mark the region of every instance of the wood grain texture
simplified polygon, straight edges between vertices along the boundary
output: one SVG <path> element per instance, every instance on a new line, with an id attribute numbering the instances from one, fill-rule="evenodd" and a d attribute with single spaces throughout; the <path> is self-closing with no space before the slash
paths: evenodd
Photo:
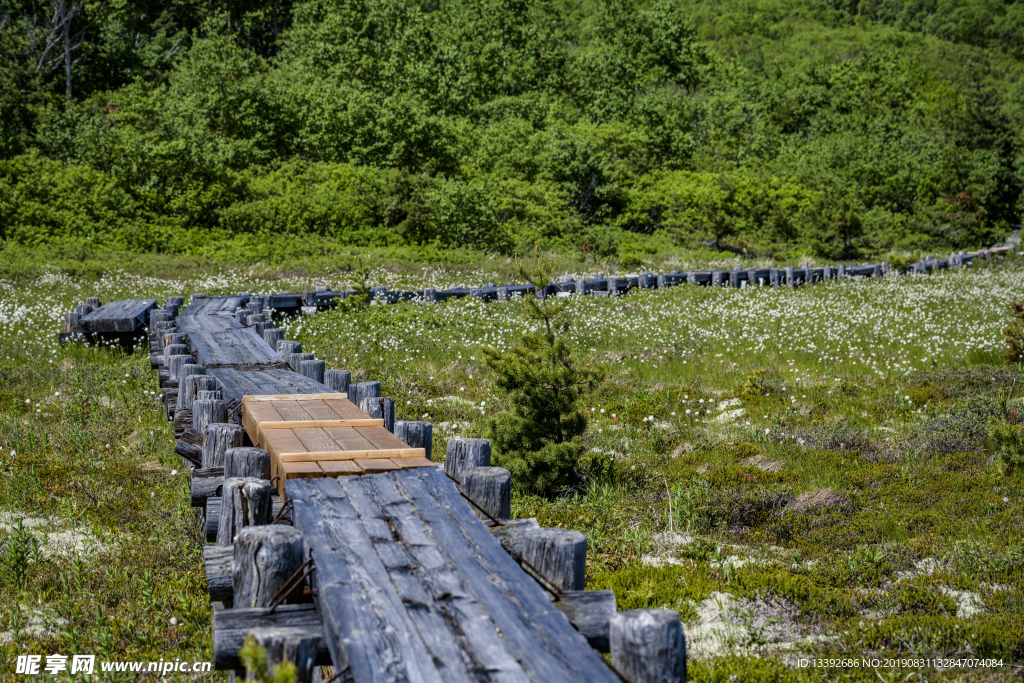
<path id="1" fill-rule="evenodd" d="M 241 447 L 243 443 L 245 432 L 241 426 L 233 423 L 209 423 L 203 432 L 202 468 L 223 467 L 225 464 L 225 452 L 229 449 Z"/>
<path id="2" fill-rule="evenodd" d="M 230 602 L 233 595 L 233 559 L 234 551 L 233 547 L 203 546 L 204 566 L 210 600 L 215 601 Z"/>
<path id="3" fill-rule="evenodd" d="M 79 331 L 87 334 L 110 333 L 118 333 L 122 334 L 131 333 L 141 329 L 151 310 L 156 309 L 157 303 L 155 299 L 140 299 L 113 302 L 97 307 L 79 318 L 78 325 Z"/>
<path id="4" fill-rule="evenodd" d="M 463 494 L 490 516 L 499 519 L 507 519 L 511 517 L 511 473 L 506 469 L 494 467 L 475 467 L 462 470 L 459 475 L 460 480 L 459 489 Z"/>
<path id="5" fill-rule="evenodd" d="M 288 628 L 297 629 L 320 638 L 317 650 L 317 664 L 322 666 L 330 665 L 332 661 L 323 634 L 323 625 L 315 607 L 309 603 L 300 605 L 282 605 L 270 614 L 263 608 L 216 610 L 213 614 L 213 633 L 214 667 L 219 670 L 233 670 L 241 668 L 241 662 L 237 656 L 248 634 L 254 629 L 265 628 Z"/>
<path id="6" fill-rule="evenodd" d="M 617 683 L 618 679 L 602 663 L 599 656 L 553 604 L 540 586 L 521 570 L 461 498 L 453 483 L 437 467 L 401 471 L 393 475 L 430 529 L 503 635 L 504 640 L 532 679 L 538 681 L 589 681 Z"/>
<path id="7" fill-rule="evenodd" d="M 235 447 L 224 450 L 223 478 L 247 477 L 270 480 L 271 459 L 268 451 L 252 447 Z"/>
<path id="8" fill-rule="evenodd" d="M 221 547 L 232 545 L 237 534 L 245 527 L 268 525 L 272 519 L 271 514 L 271 494 L 274 488 L 269 481 L 253 478 L 233 478 L 224 480 L 222 500 L 216 543 Z"/>
<path id="9" fill-rule="evenodd" d="M 595 650 L 606 653 L 610 651 L 609 636 L 611 619 L 616 613 L 616 599 L 613 591 L 609 590 L 599 591 L 562 591 L 559 600 L 555 602 L 556 607 L 566 615 L 570 622 L 586 639 Z"/>
<path id="10" fill-rule="evenodd" d="M 476 439 L 456 437 L 448 440 L 446 456 L 444 464 L 444 471 L 450 476 L 458 480 L 460 472 L 465 469 L 473 467 L 489 467 L 491 463 L 491 442 L 486 439 Z"/>
<path id="11" fill-rule="evenodd" d="M 630 683 L 686 683 L 686 651 L 685 638 L 678 614 L 674 610 L 657 609 L 653 610 L 631 610 L 617 613 L 611 618 L 609 639 L 612 663 Z"/>
<path id="12" fill-rule="evenodd" d="M 386 397 L 368 397 L 361 400 L 359 407 L 360 409 L 372 418 L 381 419 L 383 424 L 382 425 L 387 431 L 394 432 L 395 412 L 395 407 L 393 399 Z"/>
<path id="13" fill-rule="evenodd" d="M 294 482 L 288 492 L 294 503 L 293 513 L 296 527 L 300 529 L 317 562 L 316 583 L 318 594 L 318 610 L 322 617 L 330 651 L 336 666 L 351 668 L 355 680 L 364 683 L 415 681 L 426 683 L 443 683 L 443 679 L 395 587 L 387 578 L 388 574 L 350 503 L 335 479 L 314 479 Z"/>
<path id="14" fill-rule="evenodd" d="M 268 524 L 263 526 L 248 526 L 239 530 L 234 539 L 233 548 L 233 605 L 240 608 L 268 607 L 271 601 L 304 561 L 304 550 L 302 534 L 298 529 L 289 526 Z"/>
<path id="15" fill-rule="evenodd" d="M 412 448 L 424 448 L 424 457 L 430 461 L 432 458 L 432 423 L 421 421 L 406 421 L 396 420 L 394 430 L 395 436 Z"/>
<path id="16" fill-rule="evenodd" d="M 220 496 L 224 475 L 224 467 L 194 468 L 190 474 L 190 502 L 192 507 L 205 507 L 208 498 Z"/>

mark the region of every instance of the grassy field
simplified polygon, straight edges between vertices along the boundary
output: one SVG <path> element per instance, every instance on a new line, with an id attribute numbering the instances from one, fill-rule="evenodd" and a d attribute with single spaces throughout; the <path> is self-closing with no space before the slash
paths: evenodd
<path id="1" fill-rule="evenodd" d="M 694 681 L 927 680 L 1020 680 L 1024 664 L 1024 489 L 1021 479 L 1001 476 L 989 448 L 988 423 L 1003 399 L 1024 396 L 1018 370 L 1002 364 L 1002 330 L 1009 318 L 1008 304 L 1024 291 L 1024 265 L 1010 263 L 924 277 L 836 283 L 792 290 L 681 288 L 575 301 L 570 339 L 575 353 L 607 377 L 586 399 L 591 418 L 579 485 L 550 500 L 516 490 L 513 515 L 579 530 L 589 537 L 588 589 L 614 589 L 620 609 L 665 606 L 679 611 L 686 625 Z M 0 282 L 0 518 L 5 549 L 0 567 L 0 612 L 0 679 L 12 678 L 16 654 L 93 653 L 112 660 L 211 660 L 212 654 L 197 519 L 188 505 L 188 480 L 159 405 L 157 380 L 144 353 L 56 346 L 63 313 L 88 295 L 110 300 L 172 294 L 301 291 L 318 284 L 345 286 L 345 277 L 209 269 L 187 278 L 108 274 L 99 280 L 54 272 Z M 469 299 L 428 306 L 410 303 L 286 319 L 286 337 L 356 376 L 381 380 L 401 419 L 426 419 L 435 424 L 435 454 L 452 435 L 480 436 L 509 401 L 495 391 L 480 349 L 512 345 L 527 325 L 516 303 L 483 303 Z M 395 289 L 510 280 L 508 262 L 459 269 L 436 266 L 371 269 L 368 282 Z M 889 659 L 993 658 L 1003 666 L 970 669 L 884 664 Z M 802 656 L 856 660 L 857 666 L 824 669 L 797 665 Z M 877 667 L 863 666 L 861 658 L 879 658 Z"/>

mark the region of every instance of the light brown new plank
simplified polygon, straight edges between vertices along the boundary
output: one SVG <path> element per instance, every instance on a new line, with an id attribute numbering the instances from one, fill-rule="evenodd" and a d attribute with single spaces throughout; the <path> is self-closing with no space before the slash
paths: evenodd
<path id="1" fill-rule="evenodd" d="M 282 453 L 288 453 L 307 452 L 308 450 L 298 438 L 291 430 L 269 430 L 263 434 L 263 440 L 258 447 L 270 451 L 272 455 L 278 455 Z"/>
<path id="2" fill-rule="evenodd" d="M 290 430 L 309 452 L 332 452 L 340 450 L 338 445 L 322 428 L 298 428 Z"/>
<path id="3" fill-rule="evenodd" d="M 281 400 L 296 401 L 318 401 L 330 399 L 333 400 L 342 400 L 347 398 L 347 393 L 341 393 L 319 394 L 256 395 L 246 395 L 242 397 L 242 401 L 248 403 L 272 402 Z"/>
<path id="4" fill-rule="evenodd" d="M 252 403 L 248 404 L 243 404 L 242 415 L 242 423 L 253 444 L 261 439 L 261 424 L 265 422 L 277 422 L 283 419 L 270 403 Z"/>
<path id="5" fill-rule="evenodd" d="M 310 421 L 316 419 L 306 412 L 303 406 L 304 402 L 290 401 L 277 401 L 273 403 L 275 409 L 285 421 Z"/>
<path id="6" fill-rule="evenodd" d="M 323 461 L 370 459 L 410 458 L 421 457 L 425 458 L 425 449 L 405 449 L 374 450 L 364 451 L 320 451 L 316 452 L 304 451 L 292 453 L 286 452 L 277 453 L 276 457 L 282 462 Z"/>
<path id="7" fill-rule="evenodd" d="M 315 428 L 338 427 L 383 427 L 384 420 L 366 417 L 362 419 L 350 420 L 339 419 L 311 420 L 270 421 L 258 423 L 261 430 L 277 429 Z"/>
<path id="8" fill-rule="evenodd" d="M 323 401 L 306 401 L 301 404 L 303 408 L 313 420 L 332 421 L 336 421 L 343 418 Z"/>
<path id="9" fill-rule="evenodd" d="M 338 450 L 347 451 L 368 451 L 377 449 L 374 445 L 363 437 L 355 428 L 357 425 L 347 425 L 325 428 L 324 430 L 339 446 Z"/>
<path id="10" fill-rule="evenodd" d="M 279 496 L 285 498 L 286 483 L 288 479 L 316 478 L 323 477 L 324 473 L 320 467 L 314 462 L 297 462 L 293 463 L 277 463 L 276 476 L 280 478 L 276 481 Z"/>
<path id="11" fill-rule="evenodd" d="M 355 462 L 348 460 L 341 460 L 337 461 L 317 461 L 318 466 L 323 470 L 326 476 L 349 475 L 361 474 L 362 470 Z"/>
<path id="12" fill-rule="evenodd" d="M 359 459 L 354 462 L 366 473 L 386 472 L 399 469 L 389 459 L 379 458 L 373 459 Z"/>
<path id="13" fill-rule="evenodd" d="M 324 403 L 336 413 L 346 419 L 357 419 L 370 417 L 360 409 L 347 399 L 347 394 L 338 394 L 329 397 L 324 394 Z"/>
<path id="14" fill-rule="evenodd" d="M 410 448 L 407 444 L 383 427 L 378 427 L 356 428 L 360 435 L 380 450 L 389 450 Z"/>
<path id="15" fill-rule="evenodd" d="M 401 469 L 409 469 L 419 467 L 427 467 L 436 466 L 436 464 L 427 459 L 424 454 L 418 457 L 412 457 L 390 458 L 391 462 Z"/>

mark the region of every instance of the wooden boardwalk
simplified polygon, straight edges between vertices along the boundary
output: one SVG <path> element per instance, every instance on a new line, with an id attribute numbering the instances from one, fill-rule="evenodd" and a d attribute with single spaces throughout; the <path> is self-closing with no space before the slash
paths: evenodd
<path id="1" fill-rule="evenodd" d="M 308 578 L 319 628 L 311 628 L 309 608 L 282 608 L 280 613 L 255 610 L 250 602 L 214 612 L 215 659 L 219 666 L 238 667 L 237 647 L 248 619 L 254 634 L 276 633 L 282 638 L 312 643 L 308 661 L 323 665 L 325 645 L 341 682 L 564 681 L 611 683 L 622 680 L 573 624 L 535 575 L 524 570 L 477 514 L 443 470 L 424 459 L 425 449 L 411 447 L 328 386 L 292 371 L 286 362 L 252 327 L 241 324 L 246 297 L 195 297 L 179 315 L 153 323 L 180 358 L 185 348 L 204 375 L 214 377 L 224 402 L 240 403 L 228 420 L 243 423 L 246 437 L 272 455 L 279 490 L 290 502 L 293 528 L 301 532 L 302 556 L 312 561 Z M 193 472 L 193 502 L 206 508 L 208 538 L 218 541 L 206 554 L 211 596 L 229 603 L 238 596 L 241 533 L 233 546 L 224 547 L 226 522 L 231 524 L 228 484 L 232 465 L 220 455 L 223 465 Z M 607 642 L 608 619 L 614 612 L 614 596 L 601 592 L 604 619 L 595 642 Z M 312 478 L 288 478 L 286 467 L 309 465 L 317 469 Z M 213 437 L 213 424 L 202 442 L 204 463 Z M 229 425 L 218 426 L 217 434 L 242 435 Z M 566 591 L 561 602 L 568 604 L 580 591 Z M 545 558 L 531 555 L 539 570 Z M 537 531 L 536 522 L 521 527 Z M 271 510 L 284 514 L 280 503 Z"/>

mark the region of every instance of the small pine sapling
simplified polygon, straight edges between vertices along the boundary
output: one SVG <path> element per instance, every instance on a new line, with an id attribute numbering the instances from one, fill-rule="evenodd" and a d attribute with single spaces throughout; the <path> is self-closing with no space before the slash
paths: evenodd
<path id="1" fill-rule="evenodd" d="M 998 465 L 1001 473 L 1005 476 L 1012 476 L 1024 472 L 1024 416 L 1020 415 L 1016 408 L 1011 407 L 1010 402 L 1015 384 L 1000 400 L 1001 416 L 992 418 L 989 427 L 989 436 L 993 449 L 999 460 Z"/>
<path id="2" fill-rule="evenodd" d="M 261 683 L 295 683 L 297 679 L 297 670 L 295 664 L 286 660 L 278 665 L 272 665 L 268 663 L 266 650 L 255 641 L 251 633 L 245 640 L 243 646 L 239 652 L 239 656 L 247 672 L 246 680 Z"/>
<path id="3" fill-rule="evenodd" d="M 566 341 L 566 334 L 570 326 L 570 299 L 559 297 L 539 298 L 525 295 L 521 303 L 524 316 L 539 327 L 536 331 L 524 333 L 516 344 L 506 351 L 484 348 L 485 364 L 496 374 L 496 386 L 510 395 L 514 408 L 491 421 L 489 434 L 496 451 L 496 464 L 508 469 L 518 483 L 540 493 L 548 493 L 571 482 L 584 449 L 580 438 L 586 431 L 588 420 L 581 406 L 583 391 L 602 379 L 596 371 L 579 365 Z M 540 263 L 531 273 L 522 263 L 516 263 L 520 277 L 542 289 L 552 281 L 550 270 Z"/>
<path id="4" fill-rule="evenodd" d="M 1005 339 L 1004 344 L 1004 353 L 1007 363 L 1018 365 L 1024 364 L 1024 304 L 1017 302 L 1010 303 L 1013 313 L 1013 320 L 1004 330 Z"/>
<path id="5" fill-rule="evenodd" d="M 354 293 L 338 301 L 337 310 L 343 313 L 355 313 L 364 310 L 372 304 L 371 287 L 368 282 L 369 271 L 366 269 L 360 269 L 355 274 L 353 287 Z"/>

